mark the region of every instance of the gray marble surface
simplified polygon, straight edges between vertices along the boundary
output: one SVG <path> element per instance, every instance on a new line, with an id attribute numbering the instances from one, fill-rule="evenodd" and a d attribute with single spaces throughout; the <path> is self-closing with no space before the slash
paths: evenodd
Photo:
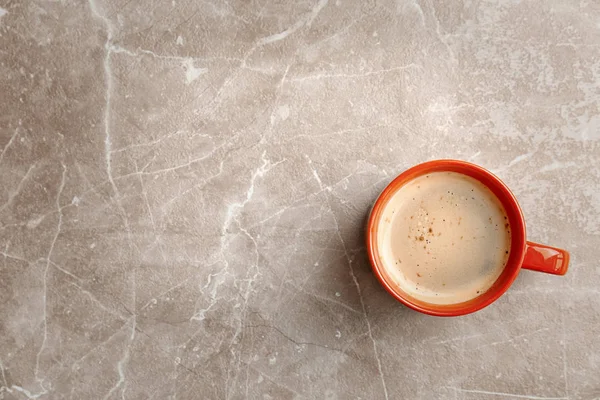
<path id="1" fill-rule="evenodd" d="M 0 0 L 0 399 L 600 399 L 600 3 L 594 0 L 330 1 L 103 0 L 73 1 Z M 434 158 L 458 158 L 475 162 L 497 173 L 515 192 L 526 215 L 529 239 L 569 249 L 572 265 L 565 278 L 523 271 L 510 291 L 493 305 L 473 315 L 449 320 L 421 315 L 400 305 L 375 281 L 364 252 L 362 228 L 369 207 L 386 183 L 409 166 Z"/>

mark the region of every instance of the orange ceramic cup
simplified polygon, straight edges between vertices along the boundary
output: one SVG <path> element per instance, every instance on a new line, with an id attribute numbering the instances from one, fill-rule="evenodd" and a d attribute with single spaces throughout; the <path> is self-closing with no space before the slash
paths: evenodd
<path id="1" fill-rule="evenodd" d="M 417 165 L 407 170 L 394 179 L 384 190 L 375 202 L 367 223 L 366 236 L 366 244 L 369 257 L 374 273 L 387 291 L 398 300 L 407 306 L 419 312 L 437 316 L 460 316 L 480 310 L 498 299 L 512 284 L 522 268 L 563 276 L 567 271 L 569 260 L 569 253 L 564 250 L 527 241 L 525 223 L 522 211 L 515 197 L 504 183 L 490 172 L 479 166 L 459 160 L 436 160 Z M 396 191 L 406 183 L 421 175 L 440 171 L 461 173 L 476 179 L 489 188 L 504 206 L 511 228 L 511 248 L 509 257 L 503 271 L 490 289 L 473 299 L 462 303 L 442 305 L 423 302 L 411 296 L 392 280 L 380 258 L 377 240 L 377 233 L 384 207 Z"/>

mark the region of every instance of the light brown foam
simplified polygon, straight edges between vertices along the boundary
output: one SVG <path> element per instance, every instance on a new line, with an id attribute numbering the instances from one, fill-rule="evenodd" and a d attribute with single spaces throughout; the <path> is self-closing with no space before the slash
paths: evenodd
<path id="1" fill-rule="evenodd" d="M 418 177 L 406 184 L 395 193 L 385 206 L 379 226 L 377 239 L 382 261 L 389 274 L 404 291 L 422 301 L 437 304 L 455 304 L 473 299 L 490 288 L 502 272 L 510 251 L 510 229 L 504 208 L 494 194 L 485 186 L 473 178 L 454 172 L 438 172 Z"/>

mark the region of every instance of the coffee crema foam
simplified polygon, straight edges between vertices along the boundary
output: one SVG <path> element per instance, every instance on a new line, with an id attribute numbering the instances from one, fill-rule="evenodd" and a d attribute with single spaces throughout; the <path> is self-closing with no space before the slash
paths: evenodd
<path id="1" fill-rule="evenodd" d="M 378 228 L 377 241 L 381 260 L 388 274 L 405 292 L 419 300 L 435 304 L 455 304 L 470 300 L 487 291 L 501 274 L 508 258 L 511 240 L 510 227 L 505 210 L 495 195 L 484 185 L 477 180 L 466 175 L 454 172 L 435 172 L 417 177 L 400 188 L 385 205 Z"/>

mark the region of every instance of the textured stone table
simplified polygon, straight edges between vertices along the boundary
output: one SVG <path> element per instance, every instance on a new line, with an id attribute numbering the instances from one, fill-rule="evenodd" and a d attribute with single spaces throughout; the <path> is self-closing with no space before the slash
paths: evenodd
<path id="1" fill-rule="evenodd" d="M 73 1 L 0 1 L 0 399 L 599 399 L 600 389 L 600 2 L 592 1 L 283 1 L 107 0 Z M 446 157 L 470 160 L 493 170 L 514 190 L 524 209 L 530 239 L 570 249 L 573 265 L 565 278 L 524 271 L 509 292 L 489 308 L 464 318 L 442 319 L 420 315 L 401 306 L 378 285 L 367 263 L 361 227 L 378 192 L 399 172 L 421 161 Z"/>

